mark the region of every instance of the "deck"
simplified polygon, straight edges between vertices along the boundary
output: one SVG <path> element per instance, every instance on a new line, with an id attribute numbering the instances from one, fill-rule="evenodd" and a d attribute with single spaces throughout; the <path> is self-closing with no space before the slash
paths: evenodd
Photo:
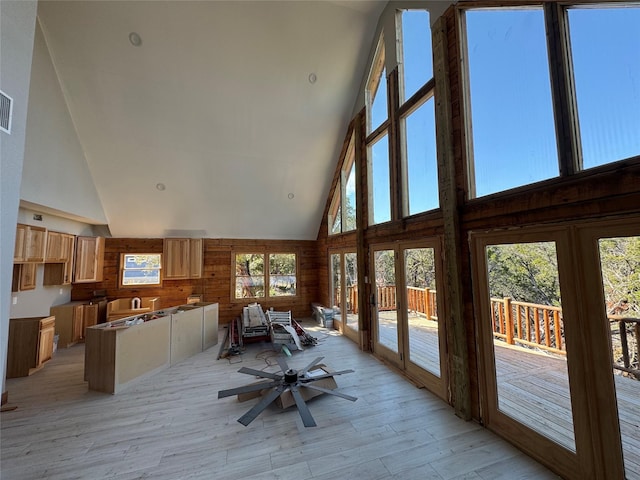
<path id="1" fill-rule="evenodd" d="M 560 444 L 575 451 L 566 360 L 558 355 L 549 354 L 509 345 L 497 339 L 494 343 L 496 351 L 496 365 L 499 396 L 499 407 L 502 412 L 531 427 Z M 640 382 L 620 375 L 615 375 L 615 379 L 621 432 L 626 473 L 628 478 L 640 478 Z M 437 351 L 434 347 L 437 343 L 437 329 L 434 322 L 412 320 L 410 317 L 411 333 L 410 331 L 412 362 L 433 367 L 438 364 Z M 380 332 L 383 342 L 389 344 L 395 332 L 394 322 L 395 312 L 381 312 Z"/>

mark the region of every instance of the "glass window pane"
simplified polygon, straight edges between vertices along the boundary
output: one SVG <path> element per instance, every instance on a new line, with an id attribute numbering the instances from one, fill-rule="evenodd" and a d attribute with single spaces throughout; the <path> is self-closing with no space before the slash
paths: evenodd
<path id="1" fill-rule="evenodd" d="M 291 252 L 286 254 L 269 254 L 269 282 L 270 286 L 269 293 L 270 296 L 294 296 L 296 293 L 296 255 Z"/>
<path id="2" fill-rule="evenodd" d="M 373 213 L 372 224 L 376 224 L 391 221 L 390 186 L 389 153 L 388 142 L 388 137 L 386 133 L 383 137 L 369 148 L 370 167 L 369 170 L 371 177 L 371 185 L 372 193 L 371 197 L 373 204 L 369 207 Z"/>
<path id="3" fill-rule="evenodd" d="M 395 250 L 381 250 L 374 253 L 375 276 L 376 306 L 377 319 L 376 317 L 377 342 L 396 353 L 399 351 L 396 291 L 395 262 Z"/>
<path id="4" fill-rule="evenodd" d="M 342 306 L 341 293 L 342 278 L 341 269 L 341 254 L 331 254 L 331 282 L 332 304 L 331 306 L 334 310 L 334 318 L 337 320 L 342 320 L 342 311 L 341 304 Z"/>
<path id="5" fill-rule="evenodd" d="M 127 285 L 129 286 L 134 285 L 158 285 L 160 282 L 160 270 L 156 269 L 138 269 L 136 270 L 125 270 L 123 274 L 122 286 Z"/>
<path id="6" fill-rule="evenodd" d="M 631 157 L 640 154 L 640 6 L 621 8 L 606 8 L 572 9 L 568 11 L 570 38 L 584 168 L 588 168 Z"/>
<path id="7" fill-rule="evenodd" d="M 345 213 L 345 222 L 344 231 L 351 231 L 356 229 L 356 185 L 355 162 L 352 162 L 347 174 L 345 189 L 345 199 L 344 203 Z"/>
<path id="8" fill-rule="evenodd" d="M 383 67 L 376 90 L 371 92 L 372 96 L 370 114 L 370 123 L 371 125 L 370 132 L 374 130 L 382 124 L 388 118 L 387 105 L 387 90 L 386 69 Z"/>
<path id="9" fill-rule="evenodd" d="M 404 96 L 401 100 L 403 102 L 411 97 L 421 87 L 429 80 L 433 77 L 431 31 L 430 26 L 429 13 L 424 10 L 407 10 L 402 12 L 402 36 L 403 58 Z"/>
<path id="10" fill-rule="evenodd" d="M 404 119 L 406 140 L 406 171 L 408 195 L 409 215 L 431 210 L 439 207 L 439 199 L 436 148 L 434 98 L 432 97 L 426 102 Z"/>
<path id="11" fill-rule="evenodd" d="M 405 273 L 405 280 L 407 291 L 407 310 L 409 345 L 409 357 L 410 361 L 439 377 L 441 375 L 440 364 L 439 339 L 436 294 L 436 283 L 435 256 L 433 248 L 413 248 L 404 251 Z"/>
<path id="12" fill-rule="evenodd" d="M 236 254 L 236 275 L 235 298 L 261 298 L 265 296 L 264 263 L 264 254 Z"/>
<path id="13" fill-rule="evenodd" d="M 544 17 L 541 9 L 522 9 L 514 10 L 500 9 L 496 10 L 470 10 L 466 12 L 470 92 L 472 117 L 473 155 L 476 197 L 482 196 L 558 176 L 559 172 L 550 86 Z"/>
<path id="14" fill-rule="evenodd" d="M 357 331 L 359 329 L 358 318 L 359 313 L 358 304 L 358 288 L 357 265 L 357 253 L 345 253 L 344 257 L 345 265 L 345 281 L 344 281 L 346 292 L 346 300 L 347 304 L 346 313 L 346 321 L 347 327 Z"/>
<path id="15" fill-rule="evenodd" d="M 575 451 L 575 440 L 566 355 L 566 347 L 555 242 L 490 245 L 486 247 L 487 276 L 491 304 L 490 320 L 494 338 L 493 342 L 498 403 L 498 407 L 503 413 L 570 450 Z"/>
<path id="16" fill-rule="evenodd" d="M 328 217 L 329 229 L 329 234 L 338 234 L 342 232 L 342 220 L 341 197 L 341 193 L 338 187 L 337 187 L 334 194 Z"/>
<path id="17" fill-rule="evenodd" d="M 638 461 L 638 448 L 640 444 L 640 430 L 638 426 L 638 413 L 640 405 L 640 237 L 605 238 L 599 241 L 601 269 L 606 307 L 611 333 L 612 361 L 622 445 L 625 471 L 627 478 L 640 478 L 640 461 Z"/>

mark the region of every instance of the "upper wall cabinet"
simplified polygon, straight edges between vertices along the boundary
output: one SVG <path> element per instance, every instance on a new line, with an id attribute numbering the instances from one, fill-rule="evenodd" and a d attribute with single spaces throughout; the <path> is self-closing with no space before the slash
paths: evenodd
<path id="1" fill-rule="evenodd" d="M 83 237 L 79 236 L 76 240 L 76 248 L 74 278 L 73 283 L 82 283 L 99 282 L 103 280 L 104 252 L 105 239 L 102 237 Z"/>
<path id="2" fill-rule="evenodd" d="M 164 259 L 163 261 L 164 279 L 178 279 L 201 278 L 202 274 L 203 256 L 203 244 L 202 239 L 178 238 L 166 238 L 164 241 Z"/>
<path id="3" fill-rule="evenodd" d="M 14 263 L 44 263 L 46 243 L 47 232 L 46 228 L 28 225 L 18 224 L 16 232 L 16 239 L 14 253 Z"/>
<path id="4" fill-rule="evenodd" d="M 45 263 L 63 263 L 72 259 L 75 236 L 73 235 L 57 232 L 49 231 L 47 235 L 47 245 L 46 250 Z"/>

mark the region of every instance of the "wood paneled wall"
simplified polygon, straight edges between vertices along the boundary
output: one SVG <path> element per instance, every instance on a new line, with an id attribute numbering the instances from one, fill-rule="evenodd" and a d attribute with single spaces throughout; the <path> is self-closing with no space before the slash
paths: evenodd
<path id="1" fill-rule="evenodd" d="M 311 303 L 319 301 L 320 296 L 317 266 L 317 250 L 315 241 L 204 239 L 204 265 L 202 278 L 187 280 L 164 280 L 162 287 L 144 288 L 118 288 L 120 253 L 163 253 L 163 239 L 107 238 L 105 243 L 104 282 L 73 285 L 72 300 L 84 300 L 92 298 L 94 290 L 106 290 L 108 300 L 141 296 L 160 296 L 162 308 L 185 304 L 189 295 L 201 294 L 205 302 L 219 302 L 219 318 L 221 324 L 228 323 L 240 314 L 243 306 L 250 302 L 232 300 L 232 255 L 234 250 L 242 250 L 246 252 L 268 250 L 274 252 L 296 252 L 298 256 L 297 288 L 299 293 L 294 299 L 285 297 L 260 301 L 261 306 L 266 309 L 272 307 L 277 310 L 291 310 L 294 317 L 302 318 L 311 316 Z"/>

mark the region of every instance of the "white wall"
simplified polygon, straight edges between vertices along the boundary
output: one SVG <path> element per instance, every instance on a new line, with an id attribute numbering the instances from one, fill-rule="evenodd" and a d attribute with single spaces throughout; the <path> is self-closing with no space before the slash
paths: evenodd
<path id="1" fill-rule="evenodd" d="M 11 136 L 0 131 L 0 372 L 2 376 L 2 391 L 5 392 L 7 345 L 14 244 L 20 194 L 20 187 L 23 164 L 27 110 L 37 4 L 36 0 L 1 0 L 0 5 L 0 89 L 12 98 L 14 102 L 12 128 Z"/>
<path id="2" fill-rule="evenodd" d="M 35 34 L 24 160 L 21 188 L 21 200 L 45 206 L 99 223 L 107 224 L 104 212 L 70 114 L 39 23 L 37 23 Z"/>

